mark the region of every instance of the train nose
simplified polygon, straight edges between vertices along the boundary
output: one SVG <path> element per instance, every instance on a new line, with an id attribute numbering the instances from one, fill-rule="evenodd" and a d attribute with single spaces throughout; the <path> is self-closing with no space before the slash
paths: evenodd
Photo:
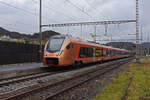
<path id="1" fill-rule="evenodd" d="M 48 65 L 58 65 L 58 58 L 46 58 L 46 61 Z"/>
<path id="2" fill-rule="evenodd" d="M 44 56 L 49 57 L 55 57 L 60 53 L 58 52 L 53 53 L 47 52 L 45 52 Z"/>

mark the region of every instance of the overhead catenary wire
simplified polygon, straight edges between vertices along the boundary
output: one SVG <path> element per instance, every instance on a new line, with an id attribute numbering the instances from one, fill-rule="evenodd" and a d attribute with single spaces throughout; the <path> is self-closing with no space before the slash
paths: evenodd
<path id="1" fill-rule="evenodd" d="M 56 9 L 48 7 L 47 5 L 46 7 L 62 15 L 75 21 L 77 21 L 77 17 L 70 16 L 62 12 L 56 10 Z"/>
<path id="2" fill-rule="evenodd" d="M 102 11 L 100 11 L 95 7 L 91 6 L 91 4 L 87 1 L 89 0 L 83 0 L 93 9 L 95 10 L 93 11 L 100 13 L 98 14 L 104 17 L 104 18 L 108 18 L 109 21 L 111 19 L 107 17 L 100 12 Z"/>
<path id="3" fill-rule="evenodd" d="M 17 7 L 11 4 L 7 3 L 3 1 L 0 1 L 0 3 L 10 7 L 24 12 L 37 17 L 40 16 L 38 14 L 24 9 L 22 8 Z M 48 17 L 42 16 L 46 19 L 50 19 Z M 53 22 L 57 23 L 58 22 L 53 20 Z"/>
<path id="4" fill-rule="evenodd" d="M 23 22 L 19 20 L 13 19 L 14 23 L 15 21 L 15 26 L 16 24 L 21 25 L 28 26 L 29 28 L 29 24 Z M 10 23 L 9 19 L 2 17 L 1 16 L 0 20 L 7 22 L 9 22 L 9 25 Z M 12 25 L 13 25 L 13 24 L 12 23 Z"/>
<path id="5" fill-rule="evenodd" d="M 66 2 L 67 2 L 74 7 L 86 15 L 92 19 L 93 17 L 88 13 L 83 10 L 77 6 L 69 0 L 66 0 Z"/>
<path id="6" fill-rule="evenodd" d="M 30 31 L 31 32 L 27 32 L 28 30 L 17 28 L 19 27 L 14 27 L 14 25 L 12 24 L 2 24 L 0 27 L 6 28 L 7 27 L 9 29 L 17 30 L 21 30 L 23 34 L 24 33 L 26 32 L 27 33 L 34 33 Z M 11 27 L 8 26 L 11 25 Z M 15 32 L 14 30 L 13 32 Z"/>
<path id="7" fill-rule="evenodd" d="M 0 1 L 0 3 L 13 8 L 20 10 L 27 13 L 32 15 L 37 16 L 37 14 L 29 11 L 22 8 L 17 7 L 7 3 L 2 1 Z"/>
<path id="8" fill-rule="evenodd" d="M 24 27 L 31 28 L 31 24 L 24 23 L 18 20 L 13 19 L 13 20 L 15 23 L 15 25 L 9 21 L 9 19 L 1 17 L 0 22 L 4 24 L 1 24 L 1 26 L 4 26 L 9 28 L 10 29 L 10 27 L 9 27 L 10 25 L 13 29 L 18 30 L 20 30 L 19 26 L 20 27 Z M 27 30 L 21 29 L 21 31 L 26 32 L 28 31 Z M 29 33 L 34 33 L 32 32 L 27 32 Z M 17 27 L 16 28 L 16 26 L 17 26 Z"/>
<path id="9" fill-rule="evenodd" d="M 78 21 L 80 19 L 82 18 L 76 16 L 71 13 L 68 14 L 70 15 L 63 13 L 66 15 L 73 18 L 74 19 Z M 60 8 L 63 6 L 61 5 L 65 4 L 66 0 L 63 0 L 62 4 L 63 2 L 63 4 L 59 5 L 55 5 L 56 6 L 51 8 L 53 9 L 57 6 L 59 6 L 59 10 L 60 9 L 64 11 L 66 11 L 66 9 Z M 50 6 L 52 6 L 53 3 L 54 5 L 54 2 L 52 3 L 52 1 L 53 1 L 55 0 L 50 1 L 51 0 L 48 0 L 49 4 L 51 4 Z M 70 8 L 69 7 L 69 9 L 70 9 Z M 56 9 L 55 8 L 55 10 L 56 10 Z M 68 9 L 67 8 L 67 10 L 68 10 Z M 61 11 L 61 13 L 62 13 L 62 12 Z"/>
<path id="10" fill-rule="evenodd" d="M 3 22 L 4 23 L 6 22 L 6 26 L 5 24 L 2 24 L 6 27 L 7 26 L 11 25 L 11 27 L 15 27 L 13 26 L 17 25 L 25 27 L 30 27 L 29 24 L 27 24 L 17 19 L 13 19 L 13 22 L 15 22 L 15 25 L 10 23 L 9 19 L 1 17 L 1 19 Z M 12 5 L 2 1 L 0 1 L 0 3 L 10 7 L 16 9 L 20 10 L 24 12 L 35 16 L 35 14 L 31 12 L 21 8 L 16 7 Z M 18 30 L 20 28 L 14 28 Z M 28 30 L 24 31 L 26 30 L 23 31 L 25 32 Z M 9 24 L 7 24 L 7 23 L 8 23 Z"/>
<path id="11" fill-rule="evenodd" d="M 59 14 L 63 15 L 63 16 L 72 20 L 77 21 L 76 19 L 70 16 L 69 16 L 62 12 L 55 10 L 57 9 L 52 8 L 48 7 L 50 6 L 44 5 L 44 8 L 50 9 L 54 11 Z M 31 0 L 35 3 L 38 4 L 38 2 L 34 0 Z M 47 4 L 48 4 L 48 3 L 47 2 Z"/>

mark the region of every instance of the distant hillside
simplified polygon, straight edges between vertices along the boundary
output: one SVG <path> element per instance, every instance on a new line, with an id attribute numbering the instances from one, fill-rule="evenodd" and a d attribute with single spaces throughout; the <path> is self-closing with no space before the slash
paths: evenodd
<path id="1" fill-rule="evenodd" d="M 136 46 L 137 45 L 131 42 L 109 42 L 111 43 L 107 43 L 106 45 L 118 48 L 122 48 L 130 50 L 134 52 L 135 52 Z M 142 43 L 142 49 L 144 51 L 142 51 L 144 55 L 149 54 L 150 54 L 150 42 L 144 42 L 146 43 Z M 141 45 L 139 46 L 141 47 Z M 141 51 L 140 50 L 140 52 L 141 52 Z M 140 49 L 141 49 L 141 48 L 140 48 Z"/>
<path id="2" fill-rule="evenodd" d="M 142 43 L 143 48 L 149 48 L 150 50 L 150 42 L 144 42 L 146 43 Z"/>
<path id="3" fill-rule="evenodd" d="M 54 35 L 60 35 L 60 33 L 55 32 L 51 30 L 47 31 L 44 31 L 42 34 L 42 36 L 45 40 L 45 38 L 49 38 Z M 34 33 L 32 36 L 31 34 L 31 38 L 39 38 L 39 33 Z"/>
<path id="4" fill-rule="evenodd" d="M 0 28 L 0 32 L 2 35 L 6 35 L 11 37 L 12 38 L 19 39 L 27 37 L 30 37 L 28 35 L 19 33 L 20 32 L 12 32 L 5 29 L 1 27 Z"/>
<path id="5" fill-rule="evenodd" d="M 118 48 L 122 48 L 130 50 L 134 50 L 136 45 L 134 43 L 130 42 L 110 42 L 105 45 L 110 46 Z"/>
<path id="6" fill-rule="evenodd" d="M 2 35 L 6 35 L 12 37 L 10 38 L 21 39 L 30 39 L 39 38 L 39 34 L 37 33 L 32 34 L 34 35 L 20 33 L 18 32 L 12 32 L 5 29 L 1 27 L 0 28 L 0 34 Z M 43 36 L 43 39 L 48 38 L 54 35 L 58 35 L 61 34 L 56 32 L 49 30 L 51 31 L 46 31 L 42 32 Z"/>

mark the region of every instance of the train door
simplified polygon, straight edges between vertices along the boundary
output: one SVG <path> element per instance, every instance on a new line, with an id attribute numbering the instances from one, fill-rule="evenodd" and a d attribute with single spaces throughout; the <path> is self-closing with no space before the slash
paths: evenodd
<path id="1" fill-rule="evenodd" d="M 69 43 L 69 45 L 65 48 L 68 48 L 70 54 L 68 55 L 69 57 L 69 59 L 73 65 L 74 61 L 74 47 L 73 43 Z"/>
<path id="2" fill-rule="evenodd" d="M 96 48 L 93 48 L 93 62 L 96 62 Z"/>
<path id="3" fill-rule="evenodd" d="M 71 56 L 72 60 L 73 64 L 75 60 L 75 49 L 73 48 L 75 48 L 73 43 L 71 43 L 71 52 L 72 58 Z"/>

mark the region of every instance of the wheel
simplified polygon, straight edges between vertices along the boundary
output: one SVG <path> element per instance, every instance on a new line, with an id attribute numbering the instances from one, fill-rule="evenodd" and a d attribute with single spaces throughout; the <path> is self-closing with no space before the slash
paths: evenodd
<path id="1" fill-rule="evenodd" d="M 83 64 L 82 61 L 75 61 L 75 63 L 73 65 L 77 67 Z"/>

